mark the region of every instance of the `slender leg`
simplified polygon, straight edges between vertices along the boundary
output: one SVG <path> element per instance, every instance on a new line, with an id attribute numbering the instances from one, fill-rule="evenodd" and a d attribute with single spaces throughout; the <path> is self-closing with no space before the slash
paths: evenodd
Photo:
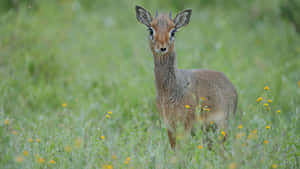
<path id="1" fill-rule="evenodd" d="M 195 128 L 192 128 L 190 134 L 191 132 L 191 136 L 194 136 L 192 137 L 196 136 L 196 133 Z"/>
<path id="2" fill-rule="evenodd" d="M 176 139 L 173 134 L 169 129 L 168 131 L 168 135 L 170 144 L 172 149 L 174 150 L 176 145 Z"/>
<path id="3" fill-rule="evenodd" d="M 213 141 L 210 137 L 209 132 L 212 131 L 213 131 L 213 127 L 209 125 L 205 124 L 201 126 L 202 132 L 204 133 L 203 136 L 203 142 L 204 142 L 206 143 L 209 150 L 213 150 L 212 148 L 213 144 Z"/>

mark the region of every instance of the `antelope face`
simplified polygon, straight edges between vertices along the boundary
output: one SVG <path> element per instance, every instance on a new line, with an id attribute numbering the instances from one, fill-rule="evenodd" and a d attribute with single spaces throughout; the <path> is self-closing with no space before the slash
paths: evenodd
<path id="1" fill-rule="evenodd" d="M 149 33 L 150 46 L 153 53 L 157 55 L 163 55 L 173 50 L 174 46 L 175 36 L 176 31 L 180 29 L 182 27 L 188 24 L 189 22 L 192 10 L 191 9 L 187 9 L 177 14 L 175 18 L 173 20 L 171 14 L 171 12 L 169 16 L 165 14 L 156 15 L 155 18 L 152 18 L 151 14 L 145 9 L 139 6 L 136 6 L 136 16 L 138 21 L 143 24 L 147 26 Z"/>

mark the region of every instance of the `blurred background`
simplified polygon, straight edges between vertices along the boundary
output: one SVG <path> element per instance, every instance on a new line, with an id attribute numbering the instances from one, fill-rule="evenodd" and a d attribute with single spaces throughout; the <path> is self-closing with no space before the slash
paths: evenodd
<path id="1" fill-rule="evenodd" d="M 193 8 L 193 13 L 190 25 L 178 34 L 177 42 L 178 62 L 180 68 L 210 68 L 225 72 L 241 90 L 240 93 L 243 97 L 243 90 L 247 89 L 247 97 L 256 97 L 255 89 L 248 86 L 271 84 L 276 88 L 276 96 L 285 96 L 287 92 L 282 90 L 285 81 L 291 82 L 293 87 L 299 79 L 299 45 L 300 3 L 296 0 L 252 0 L 248 1 L 230 0 L 193 0 L 181 1 L 177 0 L 155 1 L 137 1 L 131 0 L 117 1 L 103 0 L 99 1 L 87 0 L 59 0 L 55 1 L 19 0 L 0 0 L 0 7 L 0 39 L 0 60 L 2 91 L 7 94 L 2 95 L 2 109 L 6 110 L 15 109 L 15 106 L 10 106 L 10 98 L 14 98 L 15 102 L 36 110 L 45 106 L 55 108 L 68 96 L 63 95 L 78 87 L 79 91 L 71 94 L 85 96 L 104 88 L 103 92 L 108 92 L 105 88 L 114 88 L 112 95 L 123 97 L 120 87 L 135 85 L 140 86 L 141 92 L 135 91 L 131 94 L 139 95 L 146 90 L 148 94 L 154 92 L 152 56 L 148 46 L 146 29 L 136 21 L 134 8 L 136 4 L 142 5 L 154 14 L 156 9 L 160 12 L 167 12 L 172 11 L 174 16 L 179 11 L 185 8 Z M 39 102 L 35 102 L 34 96 L 39 98 Z M 12 91 L 8 92 L 6 88 L 10 86 Z"/>
<path id="2" fill-rule="evenodd" d="M 39 154 L 48 154 L 65 145 L 65 140 L 72 140 L 77 137 L 86 138 L 99 135 L 99 130 L 111 139 L 111 144 L 125 145 L 124 149 L 113 151 L 118 153 L 145 154 L 146 148 L 138 149 L 139 145 L 152 139 L 161 141 L 160 136 L 167 147 L 166 135 L 159 135 L 159 118 L 155 105 L 155 92 L 152 55 L 148 45 L 148 33 L 145 26 L 137 23 L 135 13 L 135 5 L 141 5 L 154 15 L 156 8 L 160 13 L 172 11 L 173 15 L 186 8 L 193 8 L 191 23 L 176 34 L 176 46 L 178 67 L 188 69 L 193 68 L 214 69 L 225 73 L 237 88 L 239 95 L 237 119 L 240 123 L 258 126 L 272 123 L 282 133 L 291 133 L 286 136 L 289 145 L 294 146 L 299 138 L 299 114 L 300 102 L 299 98 L 300 74 L 300 0 L 250 0 L 246 1 L 236 0 L 153 0 L 149 1 L 127 0 L 120 1 L 108 0 L 0 0 L 0 120 L 8 119 L 15 125 L 8 130 L 22 132 L 22 138 L 10 138 L 2 127 L 0 131 L 1 163 L 5 164 L 2 168 L 16 167 L 12 159 L 27 145 L 23 141 L 30 137 L 36 137 L 55 140 L 58 146 L 45 145 Z M 271 111 L 265 111 L 257 105 L 256 100 L 259 96 L 271 98 Z M 99 122 L 108 110 L 114 112 L 107 128 Z M 293 155 L 284 157 L 292 162 L 284 165 L 296 167 L 295 161 L 299 160 L 299 146 L 298 157 Z M 87 165 L 78 156 L 78 167 Z M 279 119 L 271 112 L 282 111 Z M 264 86 L 270 86 L 269 94 L 264 93 Z M 105 158 L 103 154 L 99 157 L 102 164 Z M 139 158 L 137 164 L 146 162 Z M 93 139 L 86 145 L 94 145 Z M 284 155 L 280 152 L 277 159 Z M 69 167 L 71 162 L 63 164 Z M 290 151 L 294 154 L 297 148 Z M 112 153 L 107 149 L 104 153 Z M 99 152 L 85 149 L 85 151 Z M 139 152 L 134 152 L 136 147 Z M 219 165 L 213 164 L 213 168 Z M 33 166 L 28 164 L 28 168 Z"/>

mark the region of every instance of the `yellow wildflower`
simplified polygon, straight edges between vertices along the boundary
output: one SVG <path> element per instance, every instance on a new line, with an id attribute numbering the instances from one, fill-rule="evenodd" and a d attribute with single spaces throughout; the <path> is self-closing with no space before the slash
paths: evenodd
<path id="1" fill-rule="evenodd" d="M 37 160 L 37 162 L 41 164 L 45 162 L 45 159 L 41 157 L 40 156 Z"/>
<path id="2" fill-rule="evenodd" d="M 200 97 L 201 100 L 206 100 L 206 98 L 204 97 Z"/>
<path id="3" fill-rule="evenodd" d="M 267 124 L 266 129 L 270 129 L 271 128 L 269 124 L 268 126 Z"/>
<path id="4" fill-rule="evenodd" d="M 105 139 L 105 136 L 102 135 L 100 138 L 103 140 Z"/>
<path id="5" fill-rule="evenodd" d="M 276 163 L 275 165 L 274 163 L 272 166 L 273 169 L 276 169 L 277 167 Z"/>
<path id="6" fill-rule="evenodd" d="M 266 90 L 266 91 L 270 89 L 267 85 L 266 87 L 265 85 L 264 90 Z"/>
<path id="7" fill-rule="evenodd" d="M 80 137 L 77 137 L 75 140 L 75 146 L 76 148 L 80 148 L 81 144 L 82 141 Z"/>
<path id="8" fill-rule="evenodd" d="M 66 108 L 68 106 L 66 105 L 68 104 L 64 103 L 63 102 L 62 107 Z"/>
<path id="9" fill-rule="evenodd" d="M 210 111 L 210 108 L 206 107 L 204 107 L 203 110 L 206 111 Z"/>
<path id="10" fill-rule="evenodd" d="M 233 162 L 229 164 L 228 168 L 231 169 L 236 169 L 236 165 L 237 167 L 236 163 Z"/>
<path id="11" fill-rule="evenodd" d="M 268 99 L 268 102 L 271 103 L 272 103 L 272 99 Z"/>
<path id="12" fill-rule="evenodd" d="M 253 130 L 252 131 L 253 134 L 257 134 L 257 129 L 255 129 Z"/>
<path id="13" fill-rule="evenodd" d="M 112 156 L 112 159 L 116 160 L 117 158 L 117 157 L 114 153 Z"/>
<path id="14" fill-rule="evenodd" d="M 14 135 L 17 135 L 17 131 L 13 130 L 15 131 L 12 131 L 13 136 Z"/>
<path id="15" fill-rule="evenodd" d="M 257 139 L 259 137 L 257 135 L 252 132 L 248 135 L 248 139 Z"/>
<path id="16" fill-rule="evenodd" d="M 71 152 L 72 151 L 72 147 L 70 145 L 66 145 L 64 148 L 64 151 L 67 152 Z"/>
<path id="17" fill-rule="evenodd" d="M 20 156 L 17 156 L 15 160 L 16 162 L 20 163 L 24 161 L 24 157 Z"/>
<path id="18" fill-rule="evenodd" d="M 262 101 L 264 99 L 262 97 L 258 97 L 256 101 L 257 103 L 258 101 L 258 103 Z"/>
<path id="19" fill-rule="evenodd" d="M 185 108 L 189 109 L 190 107 L 190 105 L 185 105 Z"/>
<path id="20" fill-rule="evenodd" d="M 29 137 L 28 142 L 32 143 L 34 141 L 32 140 L 34 139 L 30 138 Z"/>
<path id="21" fill-rule="evenodd" d="M 263 140 L 265 141 L 262 143 L 267 144 L 270 142 L 268 140 Z"/>
<path id="22" fill-rule="evenodd" d="M 113 166 L 111 165 L 103 165 L 103 167 L 101 168 L 106 169 L 113 169 Z"/>
<path id="23" fill-rule="evenodd" d="M 110 118 L 110 114 L 109 116 L 107 113 L 106 118 Z"/>
<path id="24" fill-rule="evenodd" d="M 267 107 L 270 105 L 267 103 L 265 103 L 264 106 Z"/>
<path id="25" fill-rule="evenodd" d="M 204 148 L 202 147 L 204 146 L 200 145 L 199 144 L 198 149 L 202 150 Z"/>
<path id="26" fill-rule="evenodd" d="M 108 114 L 112 114 L 111 110 L 110 112 L 109 110 Z"/>
<path id="27" fill-rule="evenodd" d="M 50 160 L 49 163 L 52 164 L 56 164 L 56 161 L 54 160 Z"/>
<path id="28" fill-rule="evenodd" d="M 28 156 L 29 154 L 29 152 L 27 151 L 25 151 L 23 152 L 24 156 Z"/>
<path id="29" fill-rule="evenodd" d="M 129 163 L 131 159 L 130 157 L 127 157 L 124 163 L 126 164 L 130 164 Z"/>
<path id="30" fill-rule="evenodd" d="M 226 132 L 224 131 L 223 131 L 220 133 L 224 136 L 226 136 Z"/>
<path id="31" fill-rule="evenodd" d="M 277 110 L 277 113 L 280 113 L 281 111 L 282 110 Z"/>
<path id="32" fill-rule="evenodd" d="M 300 80 L 297 82 L 298 86 L 299 88 L 300 86 Z"/>
<path id="33" fill-rule="evenodd" d="M 39 144 L 40 140 L 39 137 L 38 139 L 37 137 L 36 142 L 38 142 Z"/>
<path id="34" fill-rule="evenodd" d="M 245 136 L 245 133 L 237 133 L 236 135 L 236 139 L 239 139 L 243 136 Z"/>
<path id="35" fill-rule="evenodd" d="M 241 124 L 237 127 L 240 129 L 244 128 L 243 127 Z"/>
<path id="36" fill-rule="evenodd" d="M 214 121 L 210 121 L 210 124 L 213 125 L 214 123 Z"/>
<path id="37" fill-rule="evenodd" d="M 9 124 L 9 120 L 7 118 L 4 122 L 5 125 L 8 125 Z"/>

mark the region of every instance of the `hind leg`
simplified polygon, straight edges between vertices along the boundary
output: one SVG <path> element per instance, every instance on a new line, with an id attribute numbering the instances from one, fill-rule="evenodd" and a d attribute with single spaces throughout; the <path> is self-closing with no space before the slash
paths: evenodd
<path id="1" fill-rule="evenodd" d="M 176 132 L 172 132 L 171 130 L 168 130 L 168 134 L 169 142 L 171 146 L 171 147 L 174 151 L 176 144 L 176 137 L 175 136 Z"/>
<path id="2" fill-rule="evenodd" d="M 195 136 L 195 128 L 193 128 L 193 125 L 195 121 L 195 115 L 194 113 L 190 113 L 185 117 L 184 124 L 184 129 L 186 133 L 189 133 L 193 136 Z"/>
<path id="3" fill-rule="evenodd" d="M 211 135 L 211 134 L 216 132 L 217 128 L 217 126 L 214 122 L 213 124 L 204 124 L 201 129 L 202 129 L 203 134 L 204 132 L 203 137 L 204 135 L 203 141 L 206 143 L 209 150 L 212 150 L 212 147 L 214 143 L 213 135 Z"/>

